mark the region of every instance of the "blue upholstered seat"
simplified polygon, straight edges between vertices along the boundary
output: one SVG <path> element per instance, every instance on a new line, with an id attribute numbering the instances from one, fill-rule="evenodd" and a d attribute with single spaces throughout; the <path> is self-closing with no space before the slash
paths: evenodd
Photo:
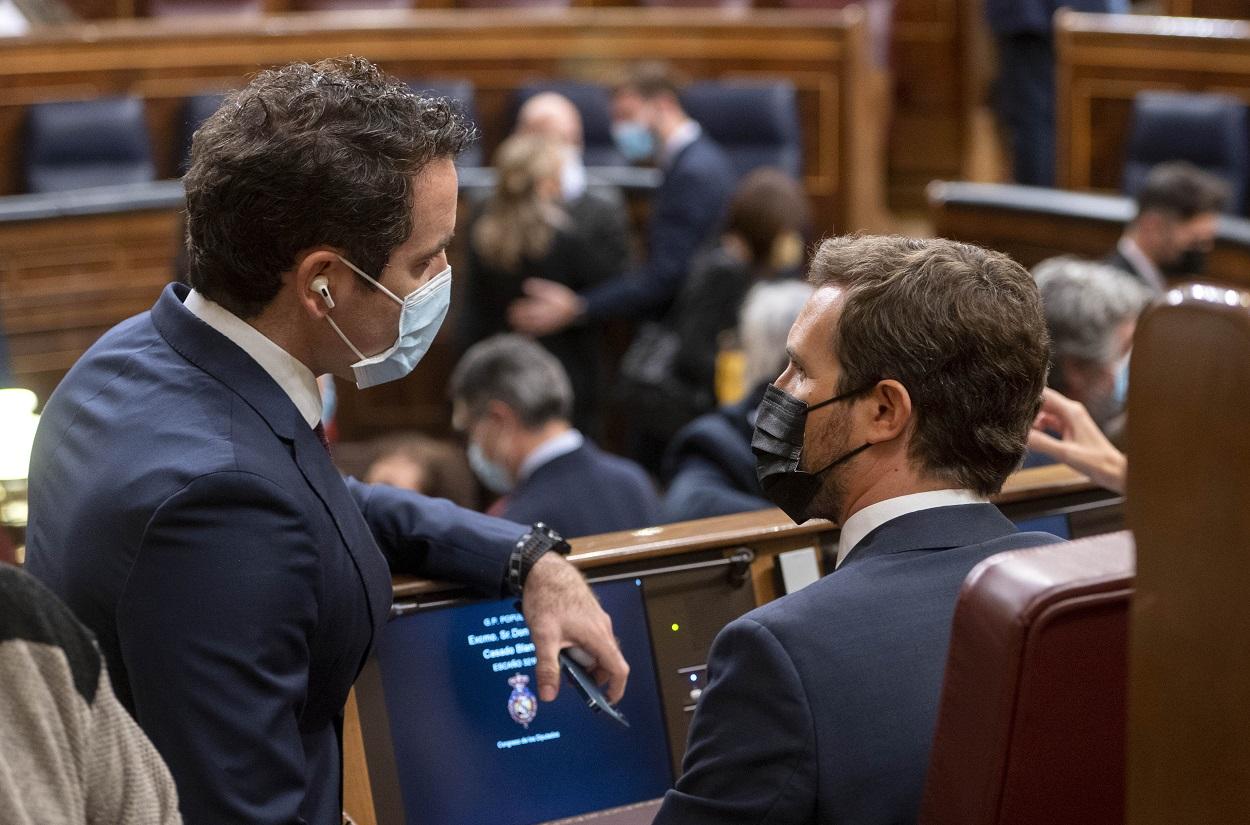
<path id="1" fill-rule="evenodd" d="M 802 172 L 802 147 L 796 92 L 792 84 L 786 81 L 760 83 L 705 81 L 690 85 L 682 94 L 682 102 L 688 114 L 701 124 L 705 132 L 725 151 L 740 177 L 761 166 L 776 167 L 797 178 Z"/>
<path id="2" fill-rule="evenodd" d="M 28 191 L 37 193 L 63 191 L 104 185 L 152 181 L 156 176 L 145 120 L 143 100 L 133 97 L 109 97 L 85 101 L 51 102 L 31 105 L 27 112 L 23 171 Z"/>
<path id="3" fill-rule="evenodd" d="M 1250 175 L 1250 126 L 1245 105 L 1239 99 L 1224 95 L 1163 92 L 1142 92 L 1134 99 L 1132 127 L 1123 174 L 1123 191 L 1129 195 L 1135 195 L 1153 166 L 1166 161 L 1186 160 L 1228 182 L 1232 192 L 1228 210 L 1239 214 L 1245 212 L 1247 179 Z"/>

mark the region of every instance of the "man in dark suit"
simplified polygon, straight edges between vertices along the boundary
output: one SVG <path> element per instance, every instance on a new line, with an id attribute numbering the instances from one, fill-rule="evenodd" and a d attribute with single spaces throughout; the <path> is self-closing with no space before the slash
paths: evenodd
<path id="1" fill-rule="evenodd" d="M 648 475 L 635 463 L 603 451 L 568 422 L 574 402 L 569 379 L 557 359 L 536 343 L 517 335 L 499 335 L 471 347 L 458 363 L 451 380 L 455 426 L 469 437 L 469 463 L 485 486 L 502 496 L 491 511 L 504 518 L 522 522 L 539 521 L 552 526 L 563 535 L 580 536 L 653 526 L 657 521 L 658 499 Z"/>
<path id="2" fill-rule="evenodd" d="M 564 286 L 538 278 L 526 282 L 527 297 L 517 302 L 509 315 L 515 329 L 531 335 L 546 335 L 574 323 L 617 317 L 636 319 L 657 316 L 671 303 L 687 277 L 694 254 L 717 230 L 737 178 L 726 155 L 683 110 L 679 98 L 679 84 L 665 65 L 652 63 L 639 65 L 615 93 L 613 103 L 613 134 L 622 153 L 633 162 L 656 160 L 663 173 L 663 181 L 653 200 L 647 233 L 648 258 L 640 268 L 579 294 Z"/>
<path id="3" fill-rule="evenodd" d="M 1137 212 L 1119 240 L 1116 249 L 1105 259 L 1106 263 L 1135 277 L 1153 292 L 1159 295 L 1167 289 L 1171 280 L 1196 277 L 1203 274 L 1207 255 L 1213 248 L 1219 224 L 1219 214 L 1226 209 L 1231 195 L 1228 185 L 1222 180 L 1185 161 L 1173 161 L 1153 166 L 1136 196 Z"/>
<path id="4" fill-rule="evenodd" d="M 1053 16 L 1060 7 L 1082 12 L 1110 13 L 1128 11 L 1128 0 L 986 0 L 985 11 L 987 21 L 996 41 L 999 72 L 995 97 L 999 116 L 1010 140 L 1015 182 L 1026 185 L 1055 186 L 1055 102 Z"/>
<path id="5" fill-rule="evenodd" d="M 987 499 L 1020 462 L 1045 382 L 1048 350 L 1039 297 L 1028 273 L 1004 256 L 944 240 L 855 237 L 825 240 L 812 261 L 810 279 L 817 289 L 795 323 L 788 340 L 789 365 L 761 401 L 753 443 L 764 493 L 799 523 L 814 515 L 841 523 L 837 570 L 804 589 L 757 609 L 727 626 L 713 643 L 708 682 L 695 713 L 682 775 L 654 821 L 660 825 L 767 823 L 894 825 L 915 821 L 927 768 L 956 594 L 975 564 L 1001 551 L 1059 541 L 1047 534 L 1021 534 Z"/>
<path id="6" fill-rule="evenodd" d="M 325 446 L 315 375 L 333 373 L 363 388 L 404 377 L 421 358 L 446 314 L 451 281 L 444 251 L 454 227 L 458 183 L 453 160 L 474 132 L 447 101 L 421 99 L 362 59 L 346 59 L 267 70 L 229 100 L 197 131 L 186 186 L 190 286 L 168 285 L 153 308 L 106 333 L 74 366 L 45 406 L 30 468 L 28 568 L 68 603 L 101 642 L 118 693 L 170 766 L 187 823 L 341 823 L 342 712 L 347 695 L 390 611 L 390 568 L 457 580 L 494 596 L 521 592 L 540 660 L 536 675 L 541 698 L 552 699 L 559 681 L 558 649 L 575 644 L 592 651 L 613 695 L 620 693 L 628 669 L 616 650 L 608 620 L 575 570 L 548 549 L 561 549 L 558 537 L 391 488 L 366 486 L 338 475 Z"/>

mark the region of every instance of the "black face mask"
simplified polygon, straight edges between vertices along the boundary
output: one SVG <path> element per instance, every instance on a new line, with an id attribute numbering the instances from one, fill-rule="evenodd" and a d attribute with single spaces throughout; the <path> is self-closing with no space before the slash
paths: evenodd
<path id="1" fill-rule="evenodd" d="M 1161 271 L 1167 276 L 1175 278 L 1182 278 L 1200 275 L 1205 271 L 1208 252 L 1202 247 L 1190 247 L 1183 250 L 1175 260 L 1166 265 L 1161 267 Z"/>
<path id="2" fill-rule="evenodd" d="M 799 469 L 803 446 L 806 417 L 810 411 L 863 394 L 869 387 L 858 389 L 810 406 L 770 383 L 759 406 L 752 441 L 752 449 L 756 457 L 757 476 L 766 498 L 781 509 L 798 525 L 811 518 L 809 507 L 820 487 L 822 475 L 873 445 L 867 443 L 839 457 L 815 473 Z"/>

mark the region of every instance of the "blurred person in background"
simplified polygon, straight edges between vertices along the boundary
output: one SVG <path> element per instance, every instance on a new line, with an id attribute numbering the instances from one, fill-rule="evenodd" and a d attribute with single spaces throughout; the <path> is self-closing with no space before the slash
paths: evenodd
<path id="1" fill-rule="evenodd" d="M 620 188 L 595 179 L 588 174 L 583 158 L 584 138 L 582 118 L 576 106 L 567 98 L 555 92 L 542 92 L 528 99 L 519 109 L 514 134 L 544 137 L 557 143 L 563 155 L 560 174 L 562 202 L 576 230 L 588 243 L 591 254 L 599 259 L 595 270 L 616 274 L 623 270 L 630 256 L 630 231 L 627 206 Z"/>
<path id="2" fill-rule="evenodd" d="M 494 193 L 469 227 L 468 282 L 460 324 L 461 339 L 465 347 L 508 329 L 507 307 L 522 294 L 522 283 L 528 278 L 541 277 L 574 289 L 585 289 L 617 273 L 623 261 L 607 262 L 578 230 L 564 205 L 560 177 L 567 157 L 559 143 L 536 135 L 517 135 L 506 140 L 493 156 L 498 179 Z M 542 335 L 538 341 L 559 360 L 573 385 L 576 402 L 572 417 L 576 425 L 592 433 L 597 430 L 601 343 L 598 329 L 588 326 L 579 326 Z"/>
<path id="3" fill-rule="evenodd" d="M 1121 433 L 1128 391 L 1129 362 L 1137 319 L 1151 301 L 1151 291 L 1136 279 L 1110 266 L 1068 257 L 1045 260 L 1034 268 L 1033 275 L 1040 293 L 1051 342 L 1051 366 L 1048 381 L 1050 387 L 1082 404 L 1102 430 L 1114 439 Z"/>
<path id="4" fill-rule="evenodd" d="M 603 451 L 571 424 L 568 418 L 573 405 L 572 387 L 559 362 L 535 343 L 520 335 L 500 335 L 481 342 L 468 350 L 454 370 L 451 380 L 454 426 L 469 439 L 469 463 L 484 486 L 501 497 L 489 511 L 504 518 L 540 520 L 568 537 L 647 527 L 656 523 L 659 502 L 650 479 L 638 465 Z"/>
<path id="5" fill-rule="evenodd" d="M 454 444 L 417 433 L 397 433 L 379 438 L 367 446 L 375 453 L 364 474 L 364 482 L 371 484 L 384 484 L 417 492 L 430 497 L 447 499 L 460 506 L 476 510 L 479 504 L 476 485 L 464 451 Z"/>
<path id="6" fill-rule="evenodd" d="M 1055 64 L 1053 17 L 1061 6 L 1080 12 L 1119 13 L 1129 11 L 1129 0 L 986 0 L 984 12 L 997 46 L 998 75 L 994 98 L 1002 127 L 1006 131 L 1013 160 L 1014 182 L 1025 185 L 1050 187 L 1055 185 Z"/>
<path id="7" fill-rule="evenodd" d="M 1168 288 L 1169 281 L 1200 276 L 1205 272 L 1207 256 L 1213 248 L 1219 224 L 1219 215 L 1227 206 L 1231 196 L 1229 186 L 1222 180 L 1185 161 L 1174 161 L 1153 166 L 1136 198 L 1137 212 L 1119 240 L 1116 249 L 1105 259 L 1105 263 L 1127 272 L 1157 294 Z"/>
<path id="8" fill-rule="evenodd" d="M 525 283 L 525 297 L 510 308 L 509 318 L 516 331 L 541 336 L 573 325 L 597 322 L 609 318 L 645 319 L 658 317 L 668 308 L 685 282 L 698 249 L 713 238 L 720 226 L 736 176 L 726 155 L 683 110 L 679 97 L 682 85 L 666 63 L 650 62 L 638 64 L 613 93 L 613 136 L 621 152 L 630 162 L 654 162 L 663 173 L 663 181 L 653 197 L 647 231 L 647 258 L 641 266 L 590 289 L 580 291 L 550 279 L 536 278 Z"/>

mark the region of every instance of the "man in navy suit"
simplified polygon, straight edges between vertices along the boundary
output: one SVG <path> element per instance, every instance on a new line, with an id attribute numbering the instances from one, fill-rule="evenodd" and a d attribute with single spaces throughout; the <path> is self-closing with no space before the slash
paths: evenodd
<path id="1" fill-rule="evenodd" d="M 655 160 L 663 173 L 663 181 L 654 198 L 647 230 L 648 257 L 642 267 L 579 294 L 562 285 L 537 278 L 525 283 L 527 296 L 514 304 L 509 317 L 516 330 L 537 336 L 549 334 L 576 322 L 590 322 L 616 317 L 635 319 L 658 316 L 671 303 L 685 281 L 696 249 L 711 239 L 720 224 L 737 178 L 727 157 L 680 105 L 678 82 L 664 63 L 641 63 L 617 89 L 613 101 L 613 134 L 619 149 L 632 162 Z"/>
<path id="2" fill-rule="evenodd" d="M 553 552 L 563 543 L 545 531 L 464 511 L 449 503 L 339 477 L 326 450 L 315 376 L 329 372 L 367 387 L 406 376 L 421 358 L 446 314 L 451 281 L 445 253 L 454 225 L 458 181 L 452 159 L 474 135 L 447 100 L 423 100 L 364 60 L 351 59 L 267 70 L 225 103 L 196 133 L 186 185 L 189 286 L 168 285 L 151 311 L 124 322 L 103 336 L 70 371 L 44 408 L 29 475 L 28 568 L 66 601 L 98 638 L 117 691 L 170 766 L 187 823 L 341 823 L 342 711 L 349 691 L 389 613 L 392 569 L 461 581 L 493 596 L 520 593 L 537 648 L 539 697 L 551 699 L 558 685 L 557 650 L 575 644 L 592 652 L 611 695 L 620 695 L 628 669 L 616 649 L 609 622 L 576 571 Z"/>
<path id="3" fill-rule="evenodd" d="M 571 537 L 647 527 L 656 524 L 658 507 L 657 493 L 645 471 L 632 461 L 604 452 L 569 423 L 574 397 L 568 376 L 558 360 L 535 342 L 517 335 L 497 335 L 468 349 L 453 373 L 451 381 L 455 426 L 469 437 L 469 462 L 482 484 L 502 496 L 491 511 L 504 518 L 526 523 L 540 521 Z"/>
<path id="4" fill-rule="evenodd" d="M 956 595 L 970 568 L 997 552 L 1059 541 L 1048 534 L 1022 534 L 987 500 L 1019 464 L 1045 382 L 1049 348 L 1038 293 L 1028 273 L 1004 256 L 946 240 L 854 237 L 827 240 L 818 249 L 809 274 L 816 291 L 794 324 L 788 340 L 789 364 L 762 400 L 752 441 L 764 493 L 799 523 L 814 515 L 841 523 L 836 570 L 808 587 L 745 615 L 720 632 L 709 654 L 709 681 L 693 718 L 683 773 L 657 815 L 659 825 L 798 823 L 896 825 L 915 821 L 925 780 Z"/>

